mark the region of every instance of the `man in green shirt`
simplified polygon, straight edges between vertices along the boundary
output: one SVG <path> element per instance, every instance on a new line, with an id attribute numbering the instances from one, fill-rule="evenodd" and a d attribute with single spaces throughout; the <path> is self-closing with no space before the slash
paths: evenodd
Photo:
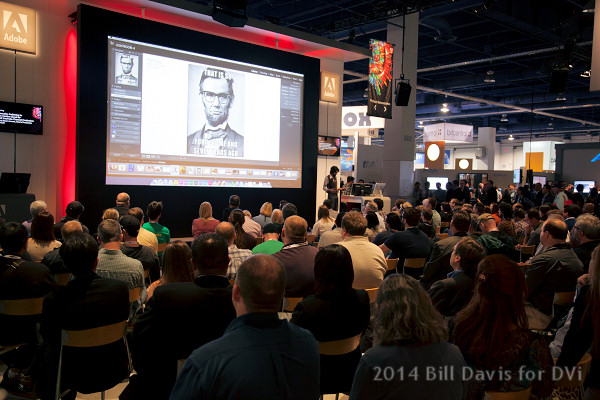
<path id="1" fill-rule="evenodd" d="M 273 254 L 281 250 L 283 243 L 279 239 L 280 234 L 281 230 L 280 225 L 272 223 L 268 223 L 263 229 L 263 234 L 264 242 L 254 247 L 252 251 L 253 254 Z"/>
<path id="2" fill-rule="evenodd" d="M 148 205 L 146 213 L 148 217 L 149 222 L 144 223 L 142 227 L 147 230 L 155 234 L 157 238 L 159 250 L 158 253 L 159 259 L 162 255 L 162 251 L 170 241 L 170 230 L 157 222 L 161 216 L 162 210 L 162 202 L 153 201 Z"/>

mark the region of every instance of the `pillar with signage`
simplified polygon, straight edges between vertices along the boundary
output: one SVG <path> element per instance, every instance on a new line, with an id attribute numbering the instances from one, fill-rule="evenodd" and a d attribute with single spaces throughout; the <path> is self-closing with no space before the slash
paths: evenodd
<path id="1" fill-rule="evenodd" d="M 447 123 L 439 123 L 425 126 L 423 135 L 425 146 L 425 168 L 434 169 L 444 169 L 444 153 L 446 143 L 471 143 L 473 140 L 473 127 L 469 125 L 462 125 Z M 462 163 L 461 168 L 466 164 Z"/>
<path id="2" fill-rule="evenodd" d="M 493 170 L 494 168 L 496 136 L 496 128 L 492 127 L 479 127 L 478 130 L 478 144 L 482 149 L 486 149 L 485 152 L 482 152 L 482 156 L 478 159 L 475 168 L 481 170 Z"/>

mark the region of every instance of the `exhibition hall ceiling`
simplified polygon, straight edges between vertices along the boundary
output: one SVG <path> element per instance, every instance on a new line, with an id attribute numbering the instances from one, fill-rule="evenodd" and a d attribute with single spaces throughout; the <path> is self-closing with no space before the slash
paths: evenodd
<path id="1" fill-rule="evenodd" d="M 387 40 L 387 21 L 405 14 L 419 13 L 418 61 L 417 82 L 411 82 L 416 94 L 416 131 L 418 136 L 420 121 L 427 124 L 445 121 L 454 123 L 496 127 L 498 139 L 506 139 L 510 133 L 518 139 L 533 137 L 564 137 L 587 136 L 598 142 L 600 127 L 600 92 L 589 92 L 589 77 L 585 77 L 591 66 L 594 12 L 585 12 L 590 0 L 486 0 L 403 1 L 393 0 L 249 0 L 247 13 L 249 18 L 367 48 L 371 39 Z M 367 86 L 368 59 L 345 63 L 343 105 L 366 105 L 365 90 Z M 558 87 L 558 93 L 550 93 L 551 73 L 567 75 L 565 88 Z M 173 5 L 190 4 L 212 7 L 212 0 L 160 0 Z M 446 102 L 450 110 L 447 114 L 439 111 Z M 401 51 L 401 43 L 396 43 L 396 51 Z"/>

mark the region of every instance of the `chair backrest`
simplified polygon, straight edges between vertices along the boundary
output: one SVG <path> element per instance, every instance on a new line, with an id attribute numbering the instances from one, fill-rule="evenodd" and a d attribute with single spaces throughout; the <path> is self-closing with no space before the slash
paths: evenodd
<path id="1" fill-rule="evenodd" d="M 149 270 L 144 270 L 143 273 L 143 278 L 145 279 L 149 278 Z"/>
<path id="2" fill-rule="evenodd" d="M 447 233 L 438 233 L 437 235 L 438 239 L 441 239 L 439 240 L 445 239 L 449 237 L 449 234 Z"/>
<path id="3" fill-rule="evenodd" d="M 62 330 L 62 345 L 70 347 L 94 347 L 101 346 L 115 342 L 125 337 L 127 321 L 122 321 L 120 322 L 99 327 L 82 330 Z"/>
<path id="4" fill-rule="evenodd" d="M 557 305 L 569 305 L 574 303 L 575 291 L 571 291 L 569 292 L 555 292 L 554 298 L 554 302 L 553 303 Z"/>
<path id="5" fill-rule="evenodd" d="M 436 235 L 439 235 L 441 231 L 441 226 L 437 226 L 435 229 Z"/>
<path id="6" fill-rule="evenodd" d="M 295 307 L 299 302 L 303 300 L 303 298 L 301 297 L 285 297 L 283 301 L 283 306 L 282 308 L 284 312 L 293 312 Z"/>
<path id="7" fill-rule="evenodd" d="M 441 222 L 440 225 L 441 228 L 449 228 L 450 226 L 450 222 Z"/>
<path id="8" fill-rule="evenodd" d="M 427 260 L 425 259 L 427 258 L 406 258 L 404 262 L 404 267 L 407 268 L 422 268 L 425 264 Z"/>
<path id="9" fill-rule="evenodd" d="M 334 341 L 319 342 L 319 354 L 324 355 L 339 355 L 346 354 L 351 352 L 357 348 L 360 342 L 361 334 L 348 338 Z"/>
<path id="10" fill-rule="evenodd" d="M 141 288 L 139 287 L 132 289 L 129 290 L 129 302 L 131 303 L 137 300 L 141 299 Z"/>
<path id="11" fill-rule="evenodd" d="M 562 373 L 562 377 L 557 383 L 555 380 L 554 387 L 556 388 L 558 387 L 563 388 L 582 387 L 585 380 L 586 380 L 592 359 L 591 355 L 588 353 L 586 353 L 579 362 L 574 370 L 569 370 L 569 375 L 565 369 L 561 369 Z M 555 374 L 558 375 L 558 372 L 554 372 L 553 375 Z"/>
<path id="12" fill-rule="evenodd" d="M 314 234 L 309 234 L 308 233 L 307 238 L 308 243 L 311 243 L 315 241 L 316 237 L 316 235 Z"/>
<path id="13" fill-rule="evenodd" d="M 379 289 L 378 287 L 376 288 L 365 289 L 369 297 L 371 303 L 375 302 L 376 298 Z"/>
<path id="14" fill-rule="evenodd" d="M 485 394 L 484 400 L 528 400 L 531 395 L 531 387 L 524 390 L 516 392 L 490 392 L 486 391 Z"/>
<path id="15" fill-rule="evenodd" d="M 37 298 L 23 299 L 7 300 L 0 300 L 0 314 L 6 315 L 17 316 L 27 316 L 38 315 L 42 313 L 43 297 Z"/>
<path id="16" fill-rule="evenodd" d="M 158 246 L 158 253 L 160 253 L 164 252 L 168 243 L 159 243 Z"/>
<path id="17" fill-rule="evenodd" d="M 387 270 L 396 270 L 398 262 L 398 258 L 394 258 L 396 259 L 386 259 L 387 266 Z"/>
<path id="18" fill-rule="evenodd" d="M 525 255 L 533 255 L 535 252 L 536 246 L 534 245 L 530 245 L 532 246 L 523 246 L 521 249 L 521 253 Z"/>
<path id="19" fill-rule="evenodd" d="M 264 238 L 261 236 L 255 238 L 257 246 L 259 244 L 262 244 L 264 242 Z"/>
<path id="20" fill-rule="evenodd" d="M 70 280 L 72 274 L 70 273 L 62 273 L 58 274 L 55 274 L 54 276 L 58 286 L 66 286 Z"/>

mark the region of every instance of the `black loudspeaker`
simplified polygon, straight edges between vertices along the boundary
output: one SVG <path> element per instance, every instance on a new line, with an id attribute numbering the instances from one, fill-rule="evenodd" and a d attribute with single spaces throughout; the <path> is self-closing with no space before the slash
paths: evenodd
<path id="1" fill-rule="evenodd" d="M 397 106 L 401 106 L 406 107 L 409 101 L 412 88 L 408 82 L 399 82 L 396 87 L 396 91 L 395 104 Z"/>
<path id="2" fill-rule="evenodd" d="M 525 183 L 529 185 L 531 189 L 533 182 L 533 170 L 529 169 L 527 170 L 526 171 L 526 179 Z"/>
<path id="3" fill-rule="evenodd" d="M 248 0 L 214 0 L 212 18 L 216 21 L 231 27 L 244 27 L 248 19 L 247 10 Z"/>
<path id="4" fill-rule="evenodd" d="M 565 93 L 567 81 L 569 70 L 568 68 L 553 68 L 551 73 L 550 80 L 549 93 L 554 94 L 558 94 Z"/>

